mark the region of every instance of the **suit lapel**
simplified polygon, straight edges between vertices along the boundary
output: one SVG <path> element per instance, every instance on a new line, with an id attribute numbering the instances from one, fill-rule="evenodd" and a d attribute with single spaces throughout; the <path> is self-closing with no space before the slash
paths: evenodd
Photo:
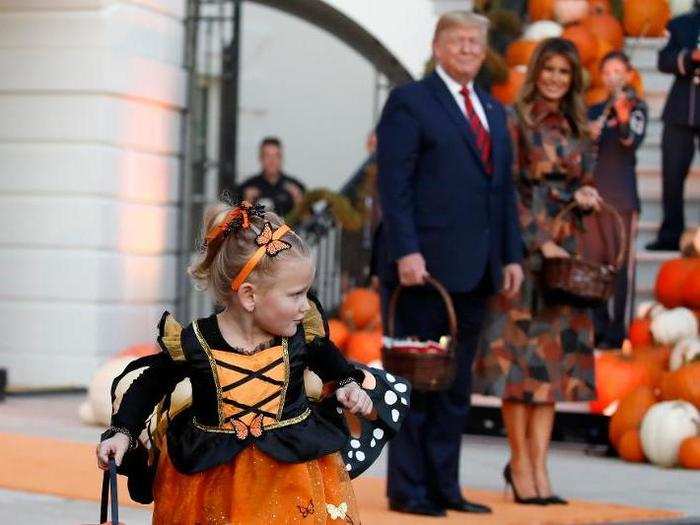
<path id="1" fill-rule="evenodd" d="M 482 170 L 486 171 L 480 156 L 476 143 L 476 138 L 466 117 L 459 107 L 458 107 L 454 98 L 445 84 L 436 72 L 433 72 L 426 80 L 433 94 L 444 108 L 450 118 L 459 130 L 461 135 L 464 139 L 482 168 Z"/>

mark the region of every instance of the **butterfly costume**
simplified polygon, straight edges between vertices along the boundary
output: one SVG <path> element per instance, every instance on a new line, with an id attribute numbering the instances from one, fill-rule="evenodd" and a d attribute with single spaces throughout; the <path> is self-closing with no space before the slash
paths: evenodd
<path id="1" fill-rule="evenodd" d="M 166 311 L 158 326 L 159 353 L 132 361 L 112 385 L 113 414 L 111 426 L 102 439 L 122 431 L 131 437 L 132 445 L 120 467 L 120 473 L 127 475 L 131 498 L 143 503 L 155 500 L 153 524 L 167 524 L 360 523 L 350 479 L 365 471 L 379 455 L 383 446 L 395 435 L 408 409 L 411 388 L 406 381 L 383 371 L 348 362 L 328 337 L 328 324 L 319 303 L 310 295 L 312 307 L 293 337 L 278 337 L 248 353 L 230 346 L 222 337 L 215 314 L 183 327 Z M 359 423 L 351 434 L 344 411 L 333 394 L 333 386 L 355 381 L 369 394 L 374 406 L 373 418 L 353 418 Z M 305 391 L 304 376 L 306 369 L 320 378 L 328 395 L 312 401 Z M 282 235 L 266 225 L 258 241 L 259 251 L 279 250 Z M 169 395 L 183 379 L 191 384 L 191 399 L 177 407 L 171 406 Z M 118 400 L 115 394 L 120 383 L 143 369 Z"/>

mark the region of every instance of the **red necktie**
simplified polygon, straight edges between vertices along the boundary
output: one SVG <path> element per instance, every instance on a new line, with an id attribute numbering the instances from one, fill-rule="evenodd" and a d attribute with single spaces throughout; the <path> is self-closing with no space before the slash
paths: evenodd
<path id="1" fill-rule="evenodd" d="M 474 108 L 470 96 L 469 87 L 463 86 L 459 93 L 463 96 L 465 102 L 466 114 L 472 129 L 476 137 L 476 144 L 480 154 L 481 159 L 486 167 L 487 174 L 491 174 L 492 170 L 491 155 L 491 140 L 489 132 L 485 129 Z"/>

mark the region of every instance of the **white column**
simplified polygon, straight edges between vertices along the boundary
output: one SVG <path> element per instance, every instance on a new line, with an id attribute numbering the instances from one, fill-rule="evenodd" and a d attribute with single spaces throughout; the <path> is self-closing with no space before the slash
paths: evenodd
<path id="1" fill-rule="evenodd" d="M 8 367 L 10 387 L 41 387 L 86 385 L 97 364 L 116 351 L 131 344 L 153 340 L 157 318 L 175 299 L 177 227 L 181 111 L 185 102 L 186 78 L 182 67 L 184 0 L 0 0 L 0 245 L 0 367 Z"/>

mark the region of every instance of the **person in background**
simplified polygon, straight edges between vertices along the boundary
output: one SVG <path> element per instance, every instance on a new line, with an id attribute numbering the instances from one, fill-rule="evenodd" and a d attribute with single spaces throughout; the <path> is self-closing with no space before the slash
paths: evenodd
<path id="1" fill-rule="evenodd" d="M 552 492 L 547 463 L 555 412 L 555 401 L 587 401 L 595 398 L 593 350 L 593 324 L 589 310 L 551 301 L 540 277 L 545 259 L 574 256 L 577 252 L 575 237 L 566 231 L 562 236 L 554 228 L 555 217 L 574 200 L 582 210 L 599 207 L 600 198 L 593 184 L 594 149 L 589 138 L 585 106 L 582 98 L 583 74 L 577 50 L 569 40 L 551 38 L 540 42 L 531 59 L 526 78 L 509 122 L 514 150 L 513 175 L 517 192 L 520 227 L 526 246 L 525 277 L 521 292 L 516 298 L 494 297 L 480 342 L 474 369 L 475 392 L 496 396 L 502 399 L 502 415 L 510 447 L 510 458 L 503 471 L 504 480 L 511 488 L 517 503 L 542 505 L 567 503 Z"/>
<path id="2" fill-rule="evenodd" d="M 447 390 L 435 392 L 413 392 L 412 405 L 403 428 L 389 449 L 387 483 L 390 509 L 398 512 L 445 517 L 446 509 L 474 513 L 489 513 L 490 508 L 464 499 L 459 483 L 461 438 L 468 422 L 471 390 L 471 365 L 485 314 L 487 297 L 499 291 L 511 296 L 518 292 L 522 278 L 523 247 L 517 219 L 516 200 L 511 173 L 511 151 L 504 107 L 473 82 L 486 56 L 489 19 L 473 13 L 453 11 L 439 17 L 431 47 L 437 64 L 435 71 L 421 80 L 397 87 L 390 93 L 377 128 L 378 186 L 383 222 L 377 244 L 377 265 L 385 314 L 389 293 L 399 285 L 407 288 L 402 292 L 395 316 L 397 337 L 414 336 L 435 340 L 448 332 L 444 301 L 432 287 L 425 286 L 428 276 L 439 281 L 448 290 L 456 311 L 458 329 L 456 378 Z"/>
<path id="3" fill-rule="evenodd" d="M 700 0 L 695 0 L 693 12 L 671 19 L 667 27 L 670 37 L 666 46 L 658 54 L 658 67 L 661 72 L 675 75 L 675 79 L 667 100 L 662 116 L 664 124 L 662 140 L 662 177 L 663 221 L 656 240 L 646 246 L 647 250 L 678 250 L 680 237 L 685 228 L 684 205 L 684 184 L 695 152 L 696 144 L 700 135 L 700 45 Z"/>
<path id="4" fill-rule="evenodd" d="M 266 210 L 274 212 L 281 216 L 285 216 L 293 209 L 295 205 L 302 201 L 305 191 L 305 186 L 299 180 L 286 174 L 282 171 L 283 157 L 282 141 L 276 137 L 267 137 L 262 140 L 259 150 L 259 159 L 261 167 L 261 172 L 243 182 L 240 188 L 241 199 L 254 203 L 263 205 Z"/>
<path id="5" fill-rule="evenodd" d="M 600 65 L 603 82 L 610 94 L 608 100 L 589 108 L 590 131 L 592 138 L 597 141 L 598 150 L 596 167 L 594 173 L 596 186 L 603 200 L 616 209 L 623 219 L 626 241 L 624 265 L 620 269 L 616 280 L 615 293 L 608 303 L 596 309 L 594 313 L 597 348 L 620 348 L 629 324 L 634 301 L 635 277 L 635 263 L 634 244 L 637 233 L 637 224 L 640 207 L 636 176 L 636 150 L 644 139 L 648 118 L 647 106 L 630 86 L 632 69 L 629 59 L 624 53 L 615 51 L 604 57 Z"/>

